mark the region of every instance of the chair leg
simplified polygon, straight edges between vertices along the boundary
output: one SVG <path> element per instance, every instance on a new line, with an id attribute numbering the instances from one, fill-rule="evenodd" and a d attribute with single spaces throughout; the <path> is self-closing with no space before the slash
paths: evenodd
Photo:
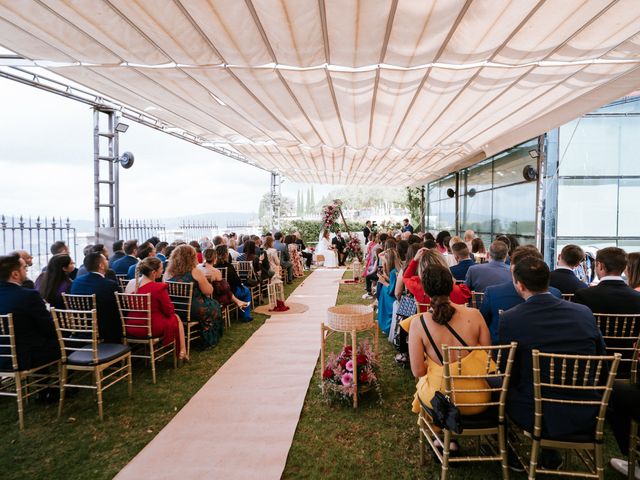
<path id="1" fill-rule="evenodd" d="M 187 356 L 190 356 L 191 333 L 191 324 L 189 323 L 186 324 L 187 329 L 186 340 L 186 344 Z"/>
<path id="2" fill-rule="evenodd" d="M 173 344 L 173 357 L 174 369 L 177 369 L 178 367 L 178 350 L 175 338 Z"/>
<path id="3" fill-rule="evenodd" d="M 102 383 L 102 375 L 100 370 L 96 368 L 95 372 L 96 386 L 96 393 L 97 397 L 98 409 L 99 419 L 103 421 L 103 406 Z"/>
<path id="4" fill-rule="evenodd" d="M 424 440 L 424 435 L 421 428 L 419 426 L 418 428 L 419 438 L 420 460 L 420 465 L 422 466 L 426 465 L 426 455 L 425 448 L 426 448 Z"/>
<path id="5" fill-rule="evenodd" d="M 19 429 L 22 430 L 24 429 L 24 408 L 23 393 L 22 380 L 18 372 L 15 377 L 16 398 L 17 404 L 18 413 L 19 421 Z"/>
<path id="6" fill-rule="evenodd" d="M 533 440 L 532 443 L 529 471 L 528 480 L 535 480 L 536 475 L 537 463 L 540 451 L 540 440 Z"/>
<path id="7" fill-rule="evenodd" d="M 451 434 L 449 430 L 445 429 L 444 432 L 443 443 L 442 448 L 443 446 L 443 456 L 441 470 L 441 480 L 447 480 L 448 476 L 450 450 Z"/>
<path id="8" fill-rule="evenodd" d="M 605 463 L 604 459 L 603 444 L 595 444 L 595 469 L 599 480 L 604 480 L 604 469 Z M 633 468 L 629 468 L 630 473 L 634 471 Z M 633 464 L 629 463 L 628 465 L 630 466 Z"/>
<path id="9" fill-rule="evenodd" d="M 637 459 L 638 437 L 638 423 L 632 420 L 630 431 L 629 453 L 628 462 L 628 480 L 634 480 L 635 472 L 635 467 Z"/>
<path id="10" fill-rule="evenodd" d="M 152 372 L 152 376 L 153 384 L 156 384 L 156 368 L 155 349 L 152 341 L 149 344 L 150 358 L 150 360 Z"/>
<path id="11" fill-rule="evenodd" d="M 505 430 L 505 425 L 499 425 L 498 430 L 498 445 L 501 457 L 501 464 L 503 476 L 503 480 L 509 480 L 508 455 L 507 450 L 507 446 Z"/>
<path id="12" fill-rule="evenodd" d="M 125 361 L 126 361 L 128 368 L 128 396 L 132 396 L 132 359 L 131 355 L 128 355 Z"/>
<path id="13" fill-rule="evenodd" d="M 58 420 L 61 417 L 65 398 L 66 389 L 65 387 L 67 375 L 67 371 L 66 366 L 61 364 L 59 367 L 59 385 L 60 391 L 59 396 L 58 417 L 57 415 Z"/>

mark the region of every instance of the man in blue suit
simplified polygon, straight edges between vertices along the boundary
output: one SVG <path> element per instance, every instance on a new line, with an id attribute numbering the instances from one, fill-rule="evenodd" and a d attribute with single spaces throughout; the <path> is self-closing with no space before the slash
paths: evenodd
<path id="1" fill-rule="evenodd" d="M 557 262 L 557 268 L 550 274 L 550 285 L 558 289 L 564 294 L 574 294 L 581 289 L 587 288 L 586 284 L 578 279 L 573 270 L 583 261 L 585 256 L 584 251 L 579 246 L 570 244 L 564 247 L 558 257 Z"/>
<path id="2" fill-rule="evenodd" d="M 549 267 L 540 259 L 529 256 L 519 261 L 513 270 L 513 282 L 518 293 L 525 301 L 502 314 L 499 327 L 499 343 L 518 342 L 507 399 L 507 412 L 510 420 L 528 431 L 533 432 L 534 416 L 532 350 L 536 349 L 546 353 L 593 355 L 605 354 L 605 344 L 592 313 L 587 307 L 559 299 L 548 293 Z M 572 405 L 550 404 L 545 406 L 543 421 L 543 437 L 561 439 L 568 436 L 593 433 L 598 406 L 578 408 Z M 598 399 L 598 392 L 577 392 L 577 398 L 588 400 Z M 557 468 L 561 460 L 556 456 L 548 454 L 547 459 Z"/>
<path id="3" fill-rule="evenodd" d="M 128 272 L 130 266 L 138 263 L 137 255 L 138 247 L 138 240 L 129 240 L 124 243 L 124 250 L 125 256 L 113 263 L 112 268 L 116 274 L 121 275 L 126 275 Z"/>
<path id="4" fill-rule="evenodd" d="M 464 242 L 458 242 L 451 246 L 452 252 L 458 264 L 450 267 L 450 269 L 452 274 L 456 280 L 463 281 L 465 280 L 468 269 L 476 263 L 471 259 L 469 250 L 467 246 Z"/>
<path id="5" fill-rule="evenodd" d="M 21 371 L 49 363 L 60 358 L 59 342 L 51 315 L 47 310 L 44 302 L 36 290 L 24 288 L 22 284 L 27 277 L 27 265 L 17 252 L 6 256 L 0 256 L 0 314 L 13 314 L 13 319 L 16 344 L 18 367 Z M 11 358 L 0 357 L 0 370 L 12 370 Z M 8 354 L 8 346 L 3 346 L 0 350 L 3 354 Z M 2 344 L 9 344 L 4 338 Z"/>
<path id="6" fill-rule="evenodd" d="M 122 328 L 116 301 L 115 293 L 119 291 L 117 283 L 104 277 L 108 267 L 108 263 L 105 257 L 101 253 L 93 252 L 85 257 L 84 264 L 89 273 L 79 277 L 72 283 L 70 294 L 87 295 L 95 294 L 97 311 L 99 336 L 107 343 L 121 343 Z"/>
<path id="7" fill-rule="evenodd" d="M 491 245 L 489 251 L 489 256 L 490 260 L 486 263 L 471 266 L 468 270 L 465 278 L 465 282 L 471 291 L 480 292 L 484 292 L 488 286 L 504 283 L 511 280 L 511 273 L 509 267 L 505 262 L 508 254 L 508 247 L 503 241 L 494 241 Z"/>
<path id="8" fill-rule="evenodd" d="M 498 285 L 494 285 L 487 288 L 481 305 L 480 310 L 490 330 L 493 345 L 498 343 L 499 319 L 499 310 L 506 311 L 524 302 L 524 300 L 517 291 L 512 280 Z M 535 246 L 529 245 L 523 245 L 515 249 L 511 256 L 511 272 L 521 260 L 528 257 L 534 257 L 542 260 L 543 256 Z M 557 288 L 549 287 L 549 292 L 557 298 L 562 299 L 561 293 Z"/>

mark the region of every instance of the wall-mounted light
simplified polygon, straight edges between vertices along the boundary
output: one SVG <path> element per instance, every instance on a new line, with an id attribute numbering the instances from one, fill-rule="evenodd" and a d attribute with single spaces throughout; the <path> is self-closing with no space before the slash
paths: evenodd
<path id="1" fill-rule="evenodd" d="M 119 121 L 116 125 L 115 128 L 115 130 L 119 133 L 124 133 L 128 130 L 129 126 L 129 125 Z"/>

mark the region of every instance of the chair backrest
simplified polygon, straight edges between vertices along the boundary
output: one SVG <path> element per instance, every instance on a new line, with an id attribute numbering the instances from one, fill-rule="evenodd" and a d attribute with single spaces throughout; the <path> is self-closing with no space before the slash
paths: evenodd
<path id="1" fill-rule="evenodd" d="M 610 356 L 572 355 L 544 353 L 533 349 L 532 354 L 535 418 L 534 425 L 534 438 L 540 438 L 542 434 L 543 420 L 543 408 L 545 404 L 563 405 L 576 408 L 590 406 L 598 408 L 594 438 L 596 442 L 602 441 L 604 436 L 604 425 L 605 415 L 620 359 L 620 353 Z"/>
<path id="2" fill-rule="evenodd" d="M 129 282 L 125 275 L 123 278 L 122 276 L 118 276 L 117 280 L 121 291 L 122 292 L 124 293 Z"/>
<path id="3" fill-rule="evenodd" d="M 504 421 L 507 395 L 511 373 L 517 346 L 517 341 L 509 344 L 489 346 L 451 346 L 443 345 L 443 373 L 445 393 L 450 396 L 453 402 L 464 407 L 498 407 L 498 421 Z M 483 360 L 483 368 L 471 373 L 465 370 L 464 357 L 461 362 L 457 360 L 465 353 L 471 354 L 476 351 L 486 352 L 486 360 Z M 479 395 L 484 391 L 486 400 L 480 402 Z M 466 400 L 475 397 L 478 401 L 472 403 Z"/>
<path id="4" fill-rule="evenodd" d="M 416 301 L 415 304 L 416 302 L 417 311 L 420 312 L 425 312 L 429 310 L 430 308 L 430 303 L 421 303 Z"/>
<path id="5" fill-rule="evenodd" d="M 484 294 L 485 293 L 481 292 L 472 291 L 471 293 L 471 297 L 469 300 L 469 305 L 470 307 L 479 309 L 482 304 L 483 298 L 484 298 Z"/>
<path id="6" fill-rule="evenodd" d="M 97 364 L 98 360 L 97 348 L 99 335 L 96 309 L 92 309 L 87 311 L 73 310 L 60 310 L 53 308 L 51 311 L 59 341 L 62 361 L 66 361 L 67 357 L 77 350 L 86 350 L 87 343 L 91 343 L 93 362 Z"/>
<path id="7" fill-rule="evenodd" d="M 637 378 L 638 360 L 638 354 L 640 338 L 640 314 L 610 314 L 594 313 L 597 324 L 601 332 L 607 348 L 607 354 L 612 355 L 619 352 L 621 355 L 618 378 L 631 378 L 634 383 Z"/>
<path id="8" fill-rule="evenodd" d="M 564 294 L 563 292 L 562 297 L 563 299 L 568 301 L 571 302 L 573 301 L 574 294 Z"/>
<path id="9" fill-rule="evenodd" d="M 151 316 L 151 296 L 149 293 L 145 294 L 137 294 L 115 293 L 117 303 L 123 329 L 123 336 L 127 338 L 127 329 L 138 337 L 152 337 Z M 145 321 L 142 324 L 141 320 Z"/>
<path id="10" fill-rule="evenodd" d="M 64 303 L 67 310 L 88 311 L 93 309 L 97 309 L 96 298 L 95 294 L 87 295 L 75 295 L 64 293 L 62 293 Z"/>
<path id="11" fill-rule="evenodd" d="M 184 322 L 191 322 L 191 310 L 193 291 L 193 283 L 179 282 L 174 282 L 170 281 L 166 282 L 168 286 L 168 293 L 176 312 Z"/>
<path id="12" fill-rule="evenodd" d="M 0 315 L 0 358 L 11 358 L 12 370 L 14 371 L 18 371 L 18 366 L 13 318 L 12 314 L 7 314 L 3 315 Z"/>
<path id="13" fill-rule="evenodd" d="M 226 281 L 227 281 L 228 277 L 227 272 L 227 267 L 215 267 L 221 272 L 222 276 L 222 279 Z"/>
<path id="14" fill-rule="evenodd" d="M 255 278 L 255 273 L 253 267 L 253 261 L 238 261 L 235 267 L 241 280 L 245 281 L 248 278 Z"/>
<path id="15" fill-rule="evenodd" d="M 128 274 L 115 274 L 118 281 L 120 281 L 122 279 L 127 280 Z"/>

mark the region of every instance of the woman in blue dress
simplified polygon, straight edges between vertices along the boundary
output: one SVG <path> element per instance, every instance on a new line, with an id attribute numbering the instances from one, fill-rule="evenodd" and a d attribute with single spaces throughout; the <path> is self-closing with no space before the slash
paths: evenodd
<path id="1" fill-rule="evenodd" d="M 382 272 L 378 275 L 381 286 L 381 290 L 378 299 L 378 313 L 377 315 L 379 327 L 384 335 L 388 335 L 392 321 L 393 305 L 396 299 L 395 293 L 395 289 L 397 274 L 401 267 L 401 261 L 396 249 L 387 249 L 382 255 Z"/>

